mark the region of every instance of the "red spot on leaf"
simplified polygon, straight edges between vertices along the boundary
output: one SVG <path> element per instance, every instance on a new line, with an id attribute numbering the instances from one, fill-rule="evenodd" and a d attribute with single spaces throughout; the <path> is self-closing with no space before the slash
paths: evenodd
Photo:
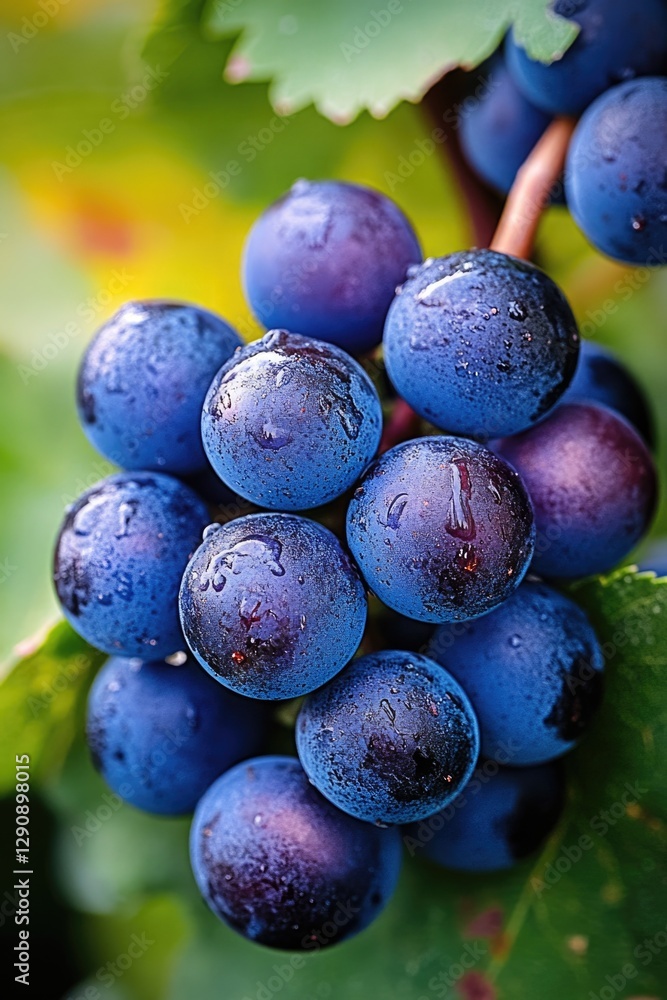
<path id="1" fill-rule="evenodd" d="M 465 927 L 464 931 L 465 937 L 478 938 L 493 938 L 501 932 L 504 918 L 503 911 L 499 906 L 489 908 L 474 916 Z"/>
<path id="2" fill-rule="evenodd" d="M 465 1000 L 496 1000 L 497 995 L 494 987 L 488 979 L 481 973 L 475 971 L 471 971 L 466 973 L 456 985 L 456 992 Z"/>

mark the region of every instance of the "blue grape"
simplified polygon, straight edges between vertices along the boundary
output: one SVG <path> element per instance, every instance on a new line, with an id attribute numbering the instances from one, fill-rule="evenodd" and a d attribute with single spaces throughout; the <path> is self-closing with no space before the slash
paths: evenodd
<path id="1" fill-rule="evenodd" d="M 464 790 L 444 811 L 406 829 L 404 840 L 411 854 L 418 853 L 448 869 L 478 872 L 494 871 L 510 868 L 538 849 L 556 825 L 564 805 L 564 778 L 562 768 L 554 763 L 541 766 L 517 769 L 502 768 L 495 772 L 487 773 L 488 765 L 480 767 Z"/>
<path id="2" fill-rule="evenodd" d="M 263 750 L 266 719 L 261 705 L 228 692 L 209 677 L 196 662 L 184 658 L 175 664 L 162 661 L 143 662 L 137 659 L 110 658 L 98 673 L 89 694 L 86 733 L 93 761 L 112 790 L 135 807 L 155 814 L 176 815 L 192 812 L 197 802 L 214 780 L 233 765 Z"/>
<path id="3" fill-rule="evenodd" d="M 667 55 L 667 8 L 662 0 L 638 0 L 634 4 L 615 0 L 554 0 L 553 12 L 568 18 L 581 27 L 579 34 L 561 58 L 549 64 L 533 61 L 511 35 L 508 39 L 506 53 L 509 69 L 517 85 L 532 103 L 553 115 L 578 115 L 596 98 L 612 86 L 631 77 L 652 75 L 664 71 Z"/>
<path id="4" fill-rule="evenodd" d="M 579 341 L 576 322 L 564 295 L 546 274 L 528 262 L 490 250 L 470 250 L 431 260 L 413 271 L 397 295 L 388 314 L 384 337 L 384 355 L 388 373 L 399 394 L 423 417 L 447 432 L 482 438 L 513 434 L 534 424 L 553 407 L 568 385 L 576 369 Z"/>
<path id="5" fill-rule="evenodd" d="M 155 470 L 179 474 L 191 473 L 204 468 L 206 463 L 200 432 L 201 407 L 211 380 L 221 366 L 242 343 L 236 332 L 223 320 L 209 311 L 189 304 L 157 300 L 127 302 L 99 329 L 84 354 L 78 374 L 77 400 L 80 419 L 85 433 L 97 450 L 120 467 L 135 470 Z"/>
<path id="6" fill-rule="evenodd" d="M 223 526 L 212 524 L 184 573 L 180 597 L 182 628 L 191 651 L 210 674 L 230 689 L 253 698 L 280 699 L 296 697 L 315 689 L 339 671 L 356 651 L 362 638 L 367 612 L 366 592 L 352 561 L 332 532 L 318 523 L 290 514 L 264 513 L 239 518 Z"/>
<path id="7" fill-rule="evenodd" d="M 479 754 L 479 732 L 476 717 L 465 692 L 453 677 L 424 655 L 391 650 L 364 656 L 353 661 L 342 674 L 307 698 L 298 717 L 296 734 L 298 754 L 306 774 L 324 796 L 345 812 L 365 821 L 384 824 L 404 823 L 427 817 L 445 806 L 470 778 Z"/>
<path id="8" fill-rule="evenodd" d="M 590 341 L 582 340 L 578 368 L 561 402 L 592 402 L 601 404 L 618 412 L 630 422 L 650 447 L 654 442 L 654 430 L 652 413 L 644 392 L 624 363 L 610 351 Z"/>
<path id="9" fill-rule="evenodd" d="M 265 327 L 279 328 L 333 343 L 356 355 L 369 351 L 381 341 L 384 320 L 397 284 L 403 280 L 408 266 L 422 260 L 420 245 L 406 217 L 390 199 L 376 190 L 338 181 L 300 182 L 264 212 L 251 229 L 245 246 L 242 275 L 247 298 L 255 315 Z"/>
<path id="10" fill-rule="evenodd" d="M 284 510 L 302 510 L 328 503 L 350 488 L 377 452 L 382 425 L 382 407 L 373 384 L 359 364 L 335 346 L 282 331 L 271 331 L 260 340 L 243 348 L 220 370 L 209 389 L 202 417 L 202 435 L 206 452 L 215 471 L 230 488 L 259 506 Z"/>
<path id="11" fill-rule="evenodd" d="M 460 143 L 466 159 L 482 179 L 504 195 L 510 190 L 519 169 L 545 130 L 551 119 L 549 115 L 532 105 L 517 87 L 508 71 L 503 58 L 497 57 L 489 67 L 489 90 L 470 106 L 465 105 L 460 117 Z"/>
<path id="12" fill-rule="evenodd" d="M 484 447 L 467 439 L 444 437 L 425 437 L 396 446 L 371 465 L 349 505 L 347 520 L 348 544 L 371 590 L 389 607 L 408 617 L 435 623 L 478 617 L 505 600 L 521 581 L 532 557 L 535 531 L 531 506 L 522 482 L 513 470 Z"/>
<path id="13" fill-rule="evenodd" d="M 584 613 L 574 602 L 542 583 L 524 582 L 506 602 L 486 616 L 463 626 L 444 625 L 436 630 L 427 648 L 427 655 L 447 669 L 465 689 L 479 720 L 481 735 L 481 751 L 484 756 L 520 766 L 545 763 L 572 749 L 589 725 L 601 702 L 603 655 L 593 629 Z"/>
<path id="14" fill-rule="evenodd" d="M 298 761 L 291 757 L 259 757 L 236 766 L 213 784 L 198 805 L 191 830 L 190 849 L 194 877 L 206 902 L 219 918 L 244 937 L 268 947 L 297 951 L 319 950 L 349 938 L 371 924 L 394 893 L 401 865 L 401 842 L 398 830 L 382 830 L 349 817 L 325 800 L 309 782 Z"/>
<path id="15" fill-rule="evenodd" d="M 630 264 L 652 266 L 665 265 L 664 246 L 667 235 L 667 182 L 665 178 L 665 165 L 667 161 L 667 78 L 645 78 L 615 87 L 596 100 L 583 115 L 574 132 L 568 153 L 565 176 L 567 199 L 573 218 L 590 242 L 604 254 Z"/>
<path id="16" fill-rule="evenodd" d="M 93 645 L 109 653 L 133 657 L 162 658 L 184 648 L 178 613 L 178 591 L 182 574 L 208 520 L 207 507 L 193 491 L 178 481 L 164 474 L 135 472 L 113 475 L 89 488 L 67 511 L 57 539 L 54 560 L 54 583 L 65 615 L 77 632 Z"/>
<path id="17" fill-rule="evenodd" d="M 657 488 L 656 471 L 648 449 L 635 429 L 619 414 L 597 404 L 569 403 L 560 406 L 542 423 L 520 435 L 497 442 L 494 446 L 498 453 L 518 471 L 528 491 L 534 508 L 537 536 L 535 557 L 532 564 L 536 572 L 547 577 L 573 578 L 610 570 L 631 551 L 647 531 L 655 508 Z"/>

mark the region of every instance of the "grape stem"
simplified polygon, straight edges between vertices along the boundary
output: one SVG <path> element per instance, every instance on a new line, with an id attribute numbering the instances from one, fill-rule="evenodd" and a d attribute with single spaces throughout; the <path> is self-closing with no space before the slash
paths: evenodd
<path id="1" fill-rule="evenodd" d="M 542 212 L 548 201 L 550 194 L 559 182 L 564 167 L 568 146 L 577 121 L 569 118 L 557 118 L 547 128 L 519 170 L 508 196 L 501 217 L 490 245 L 490 249 L 524 259 L 530 259 L 537 230 Z"/>

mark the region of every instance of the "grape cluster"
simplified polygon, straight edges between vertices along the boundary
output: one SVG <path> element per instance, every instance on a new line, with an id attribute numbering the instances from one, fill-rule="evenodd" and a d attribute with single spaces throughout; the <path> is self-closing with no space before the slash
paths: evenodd
<path id="1" fill-rule="evenodd" d="M 551 189 L 551 202 L 566 202 L 574 220 L 591 243 L 607 256 L 633 265 L 664 266 L 667 235 L 667 78 L 667 6 L 663 0 L 637 0 L 633 5 L 613 0 L 556 0 L 551 6 L 554 13 L 571 20 L 579 33 L 565 53 L 549 65 L 532 58 L 510 32 L 502 53 L 497 53 L 484 68 L 485 94 L 478 100 L 467 101 L 459 119 L 459 136 L 464 157 L 485 184 L 506 195 L 521 165 L 554 116 L 580 117 L 575 129 L 563 175 Z"/>
<path id="2" fill-rule="evenodd" d="M 482 871 L 506 868 L 538 847 L 556 823 L 565 797 L 561 758 L 587 731 L 603 698 L 603 653 L 590 622 L 561 586 L 571 578 L 608 570 L 629 554 L 650 524 L 656 496 L 651 416 L 640 388 L 618 359 L 581 339 L 564 293 L 538 267 L 496 250 L 471 249 L 424 261 L 409 221 L 385 195 L 343 182 L 299 183 L 259 218 L 246 244 L 242 276 L 251 306 L 269 332 L 246 346 L 226 321 L 194 305 L 159 301 L 129 302 L 97 332 L 84 357 L 78 379 L 79 414 L 89 440 L 123 469 L 85 492 L 66 512 L 54 554 L 55 586 L 65 614 L 79 634 L 110 655 L 89 692 L 87 736 L 94 763 L 117 794 L 140 809 L 159 814 L 193 814 L 190 848 L 195 880 L 213 913 L 245 937 L 275 948 L 313 950 L 345 939 L 369 925 L 388 901 L 399 877 L 403 844 L 447 868 Z M 561 107 L 557 95 L 594 98 L 624 63 L 618 49 L 582 32 L 582 40 L 553 68 L 531 67 L 510 42 L 510 77 L 544 93 L 528 145 Z M 572 156 L 592 129 L 605 169 L 604 143 L 619 143 L 619 163 L 636 159 L 646 185 L 632 194 L 651 207 L 651 226 L 660 226 L 655 140 L 631 144 L 589 124 L 620 100 L 637 122 L 642 95 L 664 102 L 665 82 L 642 79 L 609 91 L 584 114 Z M 601 246 L 619 222 L 602 207 L 603 177 L 592 198 L 574 184 L 573 211 L 587 213 Z M 610 65 L 574 88 L 583 45 L 608 54 Z M 297 713 L 292 757 L 273 727 Z M 655 68 L 645 60 L 632 65 L 637 74 Z M 623 242 L 628 260 L 641 246 Z M 306 696 L 299 706 L 270 705 Z"/>

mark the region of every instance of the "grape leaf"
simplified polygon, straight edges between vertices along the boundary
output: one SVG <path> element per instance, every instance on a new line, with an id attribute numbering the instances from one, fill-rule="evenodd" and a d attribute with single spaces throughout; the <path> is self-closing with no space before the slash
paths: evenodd
<path id="1" fill-rule="evenodd" d="M 0 794 L 6 794 L 15 784 L 15 757 L 26 754 L 30 757 L 31 782 L 41 782 L 61 765 L 81 724 L 81 710 L 82 700 L 93 672 L 106 656 L 89 646 L 65 621 L 60 621 L 41 639 L 24 643 L 24 655 L 10 666 L 0 685 L 0 712 L 3 722 L 0 732 Z"/>
<path id="2" fill-rule="evenodd" d="M 608 656 L 605 704 L 588 738 L 568 760 L 571 793 L 564 818 L 540 855 L 507 874 L 473 876 L 447 873 L 416 857 L 407 859 L 397 895 L 375 925 L 348 944 L 304 958 L 296 968 L 290 955 L 262 950 L 238 938 L 193 902 L 192 915 L 197 928 L 182 955 L 167 998 L 176 1000 L 195 995 L 201 1000 L 217 1000 L 221 991 L 242 1000 L 260 1000 L 278 992 L 286 1000 L 309 1000 L 339 996 L 351 1000 L 432 1000 L 447 996 L 474 1000 L 542 1000 L 615 996 L 654 998 L 664 995 L 667 967 L 666 780 L 661 767 L 667 748 L 667 581 L 625 570 L 572 588 L 593 619 Z"/>
<path id="3" fill-rule="evenodd" d="M 241 32 L 227 63 L 226 76 L 230 81 L 271 80 L 270 97 L 275 108 L 285 115 L 312 103 L 326 116 L 339 123 L 347 123 L 366 107 L 375 117 L 384 117 L 400 100 L 418 101 L 433 83 L 447 71 L 458 66 L 473 68 L 491 54 L 512 24 L 518 40 L 534 58 L 549 62 L 561 55 L 577 35 L 577 26 L 549 10 L 546 0 L 379 0 L 371 5 L 353 0 L 242 0 L 209 0 L 204 17 L 204 25 L 213 38 L 227 38 Z"/>

